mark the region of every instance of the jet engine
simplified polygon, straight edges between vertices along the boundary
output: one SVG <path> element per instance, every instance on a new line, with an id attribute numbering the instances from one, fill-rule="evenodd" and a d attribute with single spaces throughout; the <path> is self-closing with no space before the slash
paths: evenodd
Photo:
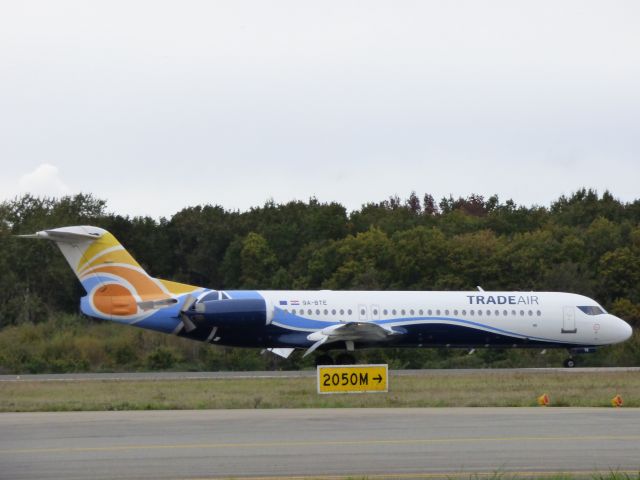
<path id="1" fill-rule="evenodd" d="M 249 328 L 264 327 L 266 324 L 266 304 L 264 299 L 223 299 L 219 300 L 213 300 L 196 302 L 194 307 L 183 312 L 197 323 L 201 322 L 211 326 L 223 327 L 228 326 Z"/>

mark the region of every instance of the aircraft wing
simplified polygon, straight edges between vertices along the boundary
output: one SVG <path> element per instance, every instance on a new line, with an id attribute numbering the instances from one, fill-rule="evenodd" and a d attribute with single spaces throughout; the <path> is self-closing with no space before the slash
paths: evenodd
<path id="1" fill-rule="evenodd" d="M 404 333 L 396 331 L 389 327 L 371 322 L 349 322 L 330 326 L 307 336 L 307 339 L 315 342 L 305 353 L 303 357 L 308 355 L 325 343 L 330 343 L 340 341 L 345 341 L 372 342 L 388 340 L 390 337 Z"/>

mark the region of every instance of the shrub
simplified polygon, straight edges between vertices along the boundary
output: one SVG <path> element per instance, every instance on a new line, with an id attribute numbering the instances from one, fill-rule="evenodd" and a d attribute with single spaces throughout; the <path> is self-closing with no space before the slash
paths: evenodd
<path id="1" fill-rule="evenodd" d="M 160 370 L 169 369 L 173 367 L 177 361 L 177 357 L 174 352 L 170 349 L 163 346 L 159 346 L 153 351 L 147 355 L 146 362 L 147 366 L 151 369 L 156 370 Z"/>

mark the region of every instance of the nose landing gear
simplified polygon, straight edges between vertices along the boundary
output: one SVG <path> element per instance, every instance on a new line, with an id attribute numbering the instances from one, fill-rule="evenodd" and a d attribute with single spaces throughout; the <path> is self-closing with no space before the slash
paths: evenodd
<path id="1" fill-rule="evenodd" d="M 574 359 L 574 355 L 592 354 L 596 352 L 596 346 L 587 346 L 583 347 L 568 348 L 567 350 L 569 354 L 569 358 L 564 361 L 564 367 L 568 368 L 572 368 L 576 366 L 576 360 Z"/>

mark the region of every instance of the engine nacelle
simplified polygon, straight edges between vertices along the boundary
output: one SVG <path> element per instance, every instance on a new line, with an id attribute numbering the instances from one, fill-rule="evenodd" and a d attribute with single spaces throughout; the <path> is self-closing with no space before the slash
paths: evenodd
<path id="1" fill-rule="evenodd" d="M 194 321 L 204 321 L 207 325 L 223 327 L 241 327 L 249 328 L 262 327 L 266 325 L 266 302 L 262 299 L 220 299 L 200 302 L 196 303 L 194 311 L 185 313 L 189 314 L 192 313 Z"/>

